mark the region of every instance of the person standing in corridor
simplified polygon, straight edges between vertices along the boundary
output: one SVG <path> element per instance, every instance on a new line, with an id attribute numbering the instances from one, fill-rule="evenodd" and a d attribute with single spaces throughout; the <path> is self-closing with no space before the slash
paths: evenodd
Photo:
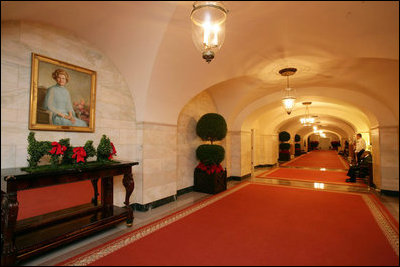
<path id="1" fill-rule="evenodd" d="M 364 152 L 366 148 L 366 143 L 364 139 L 363 139 L 361 134 L 359 132 L 356 137 L 356 146 L 355 151 L 357 159 L 357 163 L 360 162 L 361 157 Z"/>

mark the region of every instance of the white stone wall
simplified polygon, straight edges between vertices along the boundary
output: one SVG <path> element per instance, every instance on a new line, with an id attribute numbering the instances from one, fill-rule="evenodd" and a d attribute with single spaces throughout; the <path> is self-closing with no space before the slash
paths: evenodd
<path id="1" fill-rule="evenodd" d="M 135 202 L 141 204 L 146 204 L 167 197 L 171 196 L 176 194 L 177 188 L 176 168 L 177 164 L 177 126 L 173 125 L 153 123 L 143 122 L 137 123 L 138 134 L 138 138 L 142 145 L 139 150 L 139 160 L 141 167 L 139 168 L 135 182 L 138 191 L 135 197 Z"/>
<path id="2" fill-rule="evenodd" d="M 37 140 L 57 141 L 62 138 L 69 138 L 73 146 L 83 145 L 87 140 L 93 140 L 96 148 L 102 135 L 106 134 L 115 145 L 117 152 L 116 159 L 127 160 L 137 160 L 136 122 L 134 101 L 126 83 L 123 78 L 110 60 L 92 45 L 64 30 L 36 23 L 16 21 L 1 22 L 1 168 L 20 167 L 27 166 L 27 144 L 29 116 L 31 72 L 31 53 L 35 53 L 75 65 L 97 71 L 95 133 L 58 132 L 52 131 L 35 131 Z M 120 181 L 123 177 L 117 177 L 114 186 L 114 196 L 116 205 L 122 206 L 125 190 Z M 133 167 L 134 173 L 137 167 Z"/>
<path id="3" fill-rule="evenodd" d="M 275 164 L 278 162 L 279 152 L 279 146 L 278 135 L 263 135 L 263 141 L 265 149 L 264 152 L 264 160 L 263 164 L 271 164 L 269 165 Z"/>
<path id="4" fill-rule="evenodd" d="M 230 162 L 231 166 L 230 171 L 230 176 L 241 176 L 241 132 L 239 131 L 230 131 L 228 132 L 230 143 L 229 141 L 230 147 Z"/>
<path id="5" fill-rule="evenodd" d="M 253 150 L 254 148 L 254 166 L 258 166 L 259 165 L 264 164 L 265 157 L 263 137 L 259 132 L 258 130 L 255 130 L 254 145 Z"/>
<path id="6" fill-rule="evenodd" d="M 398 127 L 381 127 L 379 130 L 380 145 L 381 165 L 381 189 L 395 191 L 399 191 L 399 131 Z"/>
<path id="7" fill-rule="evenodd" d="M 371 136 L 371 145 L 372 143 L 371 149 L 373 164 L 373 181 L 377 188 L 381 188 L 381 161 L 379 139 L 380 139 L 379 134 L 379 130 L 380 129 L 376 128 L 370 130 Z M 349 150 L 350 148 L 351 140 L 347 140 L 349 141 Z M 344 142 L 343 145 L 344 147 Z"/>
<path id="8" fill-rule="evenodd" d="M 196 125 L 201 116 L 207 113 L 218 113 L 214 102 L 211 96 L 208 92 L 204 91 L 195 97 L 185 105 L 180 114 L 178 119 L 177 151 L 178 155 L 177 164 L 177 190 L 193 186 L 194 176 L 194 168 L 198 165 L 198 161 L 196 158 L 196 150 L 198 146 L 204 143 L 196 134 Z M 222 145 L 226 148 L 225 141 L 219 144 Z"/>
<path id="9" fill-rule="evenodd" d="M 251 173 L 251 131 L 229 131 L 230 143 L 230 176 L 238 176 L 240 177 Z M 254 157 L 255 166 L 259 165 L 268 164 L 272 165 L 278 163 L 278 136 L 276 133 L 275 135 L 261 134 L 256 130 L 255 135 L 254 153 L 255 159 Z"/>
<path id="10" fill-rule="evenodd" d="M 277 163 L 278 154 L 279 152 L 278 143 L 277 141 L 278 137 L 277 135 L 273 135 L 261 134 L 257 131 L 256 132 L 256 143 L 254 148 L 256 152 L 255 165 L 255 166 L 260 165 L 267 165 L 265 164 L 271 165 Z"/>
<path id="11" fill-rule="evenodd" d="M 251 132 L 246 131 L 242 131 L 241 134 L 241 154 L 240 152 L 241 160 L 241 169 L 240 176 L 243 176 L 251 173 Z"/>

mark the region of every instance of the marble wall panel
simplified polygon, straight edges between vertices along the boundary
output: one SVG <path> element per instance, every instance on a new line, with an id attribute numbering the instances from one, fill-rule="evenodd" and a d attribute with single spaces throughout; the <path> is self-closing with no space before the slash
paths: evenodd
<path id="1" fill-rule="evenodd" d="M 167 125 L 152 123 L 142 122 L 138 124 L 138 140 L 142 140 L 142 144 L 139 144 L 141 153 L 138 158 L 141 163 L 137 178 L 141 187 L 140 197 L 135 198 L 136 203 L 145 204 L 170 196 L 175 195 L 177 191 L 177 150 L 176 146 L 177 138 L 177 127 L 173 125 Z M 165 187 L 165 191 L 161 189 Z"/>
<path id="2" fill-rule="evenodd" d="M 378 187 L 376 188 L 381 188 L 381 164 L 380 155 L 379 134 L 379 130 L 380 129 L 376 128 L 370 130 L 371 138 L 371 145 L 372 143 L 371 149 L 373 164 L 373 183 Z"/>
<path id="3" fill-rule="evenodd" d="M 243 131 L 241 133 L 241 146 L 240 157 L 241 165 L 240 176 L 243 176 L 248 174 L 251 173 L 251 132 L 247 132 Z"/>
<path id="4" fill-rule="evenodd" d="M 397 127 L 381 127 L 379 130 L 380 143 L 381 169 L 381 189 L 395 191 L 399 191 L 399 132 Z"/>
<path id="5" fill-rule="evenodd" d="M 241 176 L 241 132 L 239 131 L 231 131 L 229 132 L 230 138 L 230 161 L 231 163 L 230 176 Z"/>

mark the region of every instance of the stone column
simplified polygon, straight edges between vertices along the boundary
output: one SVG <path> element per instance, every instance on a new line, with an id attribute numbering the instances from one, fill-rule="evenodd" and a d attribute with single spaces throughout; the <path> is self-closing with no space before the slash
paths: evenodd
<path id="1" fill-rule="evenodd" d="M 379 140 L 378 155 L 380 155 L 380 168 L 376 168 L 380 171 L 380 189 L 385 190 L 399 191 L 399 127 L 379 127 Z M 376 148 L 376 129 L 371 130 L 371 136 L 373 131 L 375 136 L 372 145 L 374 151 Z M 375 161 L 373 167 L 375 168 Z M 374 171 L 374 176 L 375 174 L 375 169 Z M 374 182 L 375 180 L 375 175 L 374 177 Z"/>

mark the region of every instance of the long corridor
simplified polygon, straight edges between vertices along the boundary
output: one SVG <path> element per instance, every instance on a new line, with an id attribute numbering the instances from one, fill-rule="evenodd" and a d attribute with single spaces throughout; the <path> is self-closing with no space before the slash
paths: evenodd
<path id="1" fill-rule="evenodd" d="M 289 180 L 307 182 L 313 182 L 321 184 L 335 184 L 362 187 L 367 190 L 367 185 L 361 181 L 357 181 L 356 183 L 347 183 L 344 181 L 348 178 L 347 173 L 350 165 L 335 151 L 320 151 L 316 150 L 302 155 L 282 164 L 275 168 L 257 174 L 255 178 Z"/>
<path id="2" fill-rule="evenodd" d="M 241 181 L 229 181 L 227 195 L 230 190 L 248 183 L 253 184 L 266 185 L 265 189 L 271 188 L 268 194 L 262 194 L 263 201 L 271 202 L 271 197 L 276 201 L 274 216 L 291 217 L 292 215 L 286 213 L 283 206 L 279 208 L 282 203 L 287 203 L 290 207 L 294 200 L 307 191 L 308 196 L 311 197 L 309 211 L 304 211 L 299 210 L 300 214 L 310 212 L 317 203 L 312 199 L 317 195 L 318 202 L 325 201 L 325 195 L 334 203 L 342 203 L 343 212 L 347 213 L 353 209 L 352 205 L 344 205 L 348 198 L 355 198 L 356 202 L 363 205 L 361 199 L 369 199 L 375 203 L 371 206 L 379 209 L 381 214 L 385 215 L 387 221 L 394 225 L 394 229 L 397 230 L 397 241 L 398 239 L 398 208 L 395 204 L 399 198 L 388 198 L 375 193 L 367 187 L 360 184 L 350 185 L 342 182 L 346 173 L 345 164 L 339 169 L 328 169 L 327 163 L 333 164 L 336 159 L 336 164 L 343 163 L 341 158 L 333 151 L 319 151 L 309 153 L 293 160 L 277 168 L 257 170 L 254 177 L 248 178 Z M 217 197 L 225 198 L 225 192 L 214 196 L 196 192 L 191 192 L 180 196 L 175 201 L 157 208 L 144 212 L 135 211 L 135 220 L 132 228 L 127 228 L 123 223 L 116 228 L 104 231 L 101 235 L 90 237 L 82 241 L 74 243 L 33 260 L 22 263 L 26 265 L 53 265 L 72 258 L 78 255 L 87 255 L 87 251 L 97 246 L 102 245 L 126 235 L 130 236 L 130 233 L 135 233 L 158 221 L 162 221 L 167 217 L 195 207 L 199 204 Z M 275 197 L 271 193 L 287 189 L 294 194 L 291 200 L 283 194 Z M 333 216 L 332 226 L 335 227 L 335 220 L 342 221 L 345 217 L 341 218 Z M 368 205 L 363 208 L 357 208 L 357 214 L 362 210 L 368 213 Z M 341 206 L 336 205 L 337 216 L 341 216 Z M 317 216 L 311 220 L 320 220 L 323 224 L 323 217 Z M 375 228 L 374 232 L 379 233 L 379 228 Z M 354 218 L 349 213 L 347 218 Z M 325 204 L 319 203 L 321 209 Z M 241 205 L 248 206 L 244 201 Z M 298 203 L 299 208 L 304 204 Z M 328 211 L 333 207 L 326 207 Z M 276 226 L 270 225 L 268 229 Z M 226 203 L 229 207 L 233 204 Z M 279 261 L 275 262 L 279 266 Z M 241 199 L 239 203 L 245 200 Z"/>

